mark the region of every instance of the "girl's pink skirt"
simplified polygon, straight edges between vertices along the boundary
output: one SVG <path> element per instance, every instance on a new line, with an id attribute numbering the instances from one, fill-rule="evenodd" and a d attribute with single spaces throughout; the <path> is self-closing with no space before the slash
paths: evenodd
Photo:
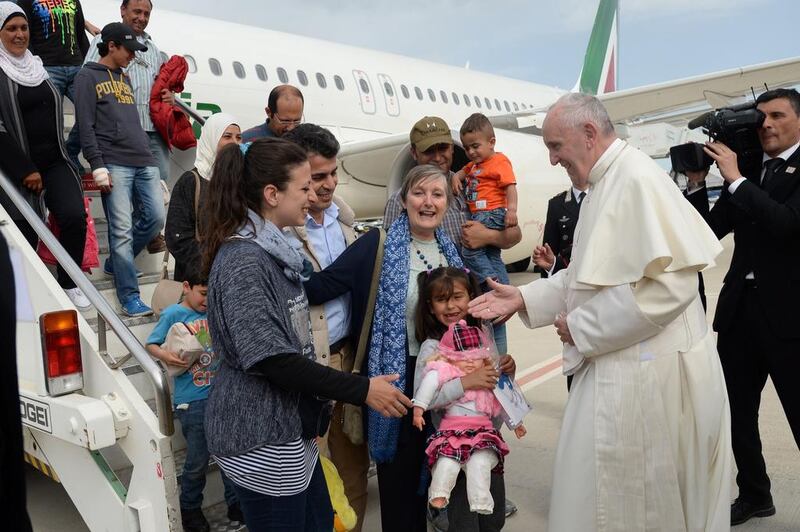
<path id="1" fill-rule="evenodd" d="M 439 457 L 446 457 L 457 460 L 462 465 L 469 460 L 472 453 L 484 449 L 491 449 L 498 455 L 498 464 L 492 472 L 503 474 L 503 458 L 509 451 L 508 447 L 501 435 L 493 426 L 489 418 L 482 416 L 452 416 L 444 417 L 438 430 L 428 438 L 426 452 L 428 459 L 428 466 L 432 468 Z"/>

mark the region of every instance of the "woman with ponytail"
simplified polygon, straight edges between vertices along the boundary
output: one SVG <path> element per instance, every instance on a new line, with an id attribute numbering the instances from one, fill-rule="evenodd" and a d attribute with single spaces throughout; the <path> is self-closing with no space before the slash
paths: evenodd
<path id="1" fill-rule="evenodd" d="M 204 265 L 209 280 L 208 315 L 215 350 L 221 360 L 205 413 L 208 448 L 235 486 L 249 531 L 330 531 L 333 527 L 333 514 L 315 440 L 328 425 L 329 400 L 365 404 L 387 416 L 403 416 L 411 402 L 390 383 L 399 375 L 368 378 L 330 369 L 315 362 L 307 300 L 303 287 L 303 258 L 281 232 L 284 227 L 303 224 L 310 200 L 314 200 L 309 163 L 305 152 L 295 144 L 281 139 L 260 139 L 249 145 L 223 147 L 216 159 L 205 208 Z"/>

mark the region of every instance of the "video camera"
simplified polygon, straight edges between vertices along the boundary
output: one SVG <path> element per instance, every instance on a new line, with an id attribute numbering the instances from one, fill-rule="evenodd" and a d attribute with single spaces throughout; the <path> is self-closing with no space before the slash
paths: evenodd
<path id="1" fill-rule="evenodd" d="M 765 119 L 764 113 L 757 109 L 754 101 L 743 104 L 722 108 L 702 114 L 688 123 L 689 129 L 703 128 L 703 132 L 716 141 L 722 142 L 737 154 L 738 167 L 742 175 L 752 175 L 754 171 L 758 172 L 761 166 L 763 152 L 758 135 L 758 131 Z M 695 143 L 689 143 L 669 149 L 674 171 L 681 172 L 688 170 L 701 170 L 710 166 L 713 161 L 702 149 L 702 145 Z"/>

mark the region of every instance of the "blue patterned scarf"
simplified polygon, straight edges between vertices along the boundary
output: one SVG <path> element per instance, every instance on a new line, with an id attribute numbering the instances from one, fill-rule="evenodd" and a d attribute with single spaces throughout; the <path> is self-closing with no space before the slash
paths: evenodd
<path id="1" fill-rule="evenodd" d="M 401 390 L 405 391 L 406 381 L 407 334 L 405 309 L 407 291 L 417 287 L 409 287 L 410 249 L 411 236 L 407 215 L 404 211 L 391 226 L 387 234 L 376 302 L 368 361 L 368 377 L 388 374 L 399 374 L 400 378 L 392 384 Z M 368 438 L 370 453 L 377 463 L 392 462 L 397 448 L 401 419 L 384 417 L 375 410 L 368 409 Z M 441 228 L 436 228 L 435 235 L 449 266 L 462 267 L 463 263 L 453 243 Z"/>

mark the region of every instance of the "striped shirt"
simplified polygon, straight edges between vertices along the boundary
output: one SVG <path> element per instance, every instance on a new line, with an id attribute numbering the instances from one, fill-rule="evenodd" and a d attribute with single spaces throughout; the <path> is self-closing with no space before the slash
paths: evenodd
<path id="1" fill-rule="evenodd" d="M 223 472 L 237 485 L 264 495 L 276 497 L 291 496 L 302 492 L 308 488 L 319 454 L 315 440 L 298 439 L 281 445 L 266 445 L 239 455 L 226 457 L 220 456 L 215 457 Z"/>
<path id="2" fill-rule="evenodd" d="M 155 128 L 150 117 L 150 95 L 155 80 L 164 61 L 161 53 L 147 33 L 143 33 L 141 36 L 137 36 L 137 40 L 148 48 L 146 52 L 137 51 L 134 58 L 127 68 L 123 69 L 129 80 L 132 87 L 139 117 L 142 127 L 147 132 L 154 132 Z M 100 58 L 97 46 L 101 39 L 99 33 L 91 42 L 83 64 L 89 62 L 98 62 Z"/>

